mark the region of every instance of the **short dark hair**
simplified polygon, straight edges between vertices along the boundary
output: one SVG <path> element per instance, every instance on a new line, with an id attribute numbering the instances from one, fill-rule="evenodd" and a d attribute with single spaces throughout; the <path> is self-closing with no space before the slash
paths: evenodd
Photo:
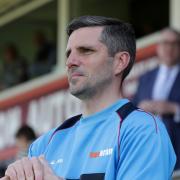
<path id="1" fill-rule="evenodd" d="M 18 138 L 25 137 L 27 141 L 32 141 L 36 139 L 36 136 L 34 131 L 31 127 L 27 125 L 24 125 L 20 127 L 16 133 L 15 137 Z"/>
<path id="2" fill-rule="evenodd" d="M 74 31 L 81 28 L 86 27 L 103 26 L 104 28 L 102 32 L 100 41 L 106 45 L 108 49 L 108 52 L 110 56 L 114 56 L 117 52 L 122 51 L 127 51 L 130 55 L 130 61 L 128 65 L 124 71 L 122 77 L 122 82 L 129 73 L 133 65 L 135 60 L 136 50 L 136 44 L 135 33 L 133 28 L 131 24 L 118 20 L 118 19 L 100 16 L 81 16 L 71 21 L 67 28 L 67 33 L 69 37 L 72 33 Z"/>

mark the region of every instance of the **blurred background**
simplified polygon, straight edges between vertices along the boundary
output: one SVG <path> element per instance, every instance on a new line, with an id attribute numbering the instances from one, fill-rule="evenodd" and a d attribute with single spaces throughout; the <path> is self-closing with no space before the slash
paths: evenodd
<path id="1" fill-rule="evenodd" d="M 125 81 L 124 92 L 125 96 L 131 99 L 137 88 L 137 80 L 140 75 L 157 66 L 158 62 L 156 56 L 156 47 L 159 36 L 159 31 L 166 27 L 172 27 L 180 30 L 180 0 L 123 0 L 75 0 L 0 0 L 0 167 L 4 167 L 17 156 L 17 146 L 15 146 L 17 138 L 17 132 L 22 126 L 27 125 L 31 127 L 38 136 L 50 129 L 59 125 L 67 118 L 80 112 L 81 106 L 80 102 L 68 93 L 68 85 L 66 76 L 65 59 L 66 40 L 67 40 L 65 29 L 69 21 L 73 18 L 82 15 L 100 15 L 114 17 L 132 23 L 136 31 L 137 43 L 137 50 L 136 63 L 131 73 Z M 174 179 L 178 179 L 179 172 L 174 172 Z"/>

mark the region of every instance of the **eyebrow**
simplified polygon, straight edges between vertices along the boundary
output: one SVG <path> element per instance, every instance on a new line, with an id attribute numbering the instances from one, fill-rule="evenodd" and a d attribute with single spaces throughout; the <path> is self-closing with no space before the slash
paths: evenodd
<path id="1" fill-rule="evenodd" d="M 82 50 L 89 50 L 87 49 L 95 51 L 96 49 L 96 47 L 87 45 L 82 45 L 84 46 L 80 46 L 75 49 Z M 71 52 L 71 49 L 67 49 L 65 55 L 66 53 L 66 57 L 70 57 L 69 56 Z"/>
<path id="2" fill-rule="evenodd" d="M 89 46 L 84 45 L 82 46 L 80 46 L 76 49 L 81 50 L 87 50 L 85 49 L 89 50 L 87 49 L 93 50 L 97 49 L 93 46 L 91 46 L 87 45 Z"/>

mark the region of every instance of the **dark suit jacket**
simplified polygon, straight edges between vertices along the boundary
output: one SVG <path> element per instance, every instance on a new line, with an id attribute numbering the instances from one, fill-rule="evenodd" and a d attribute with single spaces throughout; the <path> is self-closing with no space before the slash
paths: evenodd
<path id="1" fill-rule="evenodd" d="M 152 98 L 152 94 L 153 88 L 156 78 L 159 68 L 159 67 L 156 68 L 146 73 L 140 77 L 139 82 L 139 83 L 136 94 L 135 95 L 133 101 L 136 106 L 138 106 L 139 103 L 144 100 L 151 100 Z M 163 121 L 166 126 L 167 130 L 169 134 L 174 148 L 177 156 L 177 161 L 175 169 L 180 169 L 180 122 L 178 123 L 174 122 L 173 117 L 174 119 L 174 115 L 172 114 L 164 114 L 162 117 Z M 172 87 L 169 95 L 167 100 L 171 102 L 175 102 L 179 104 L 180 106 L 180 69 Z"/>

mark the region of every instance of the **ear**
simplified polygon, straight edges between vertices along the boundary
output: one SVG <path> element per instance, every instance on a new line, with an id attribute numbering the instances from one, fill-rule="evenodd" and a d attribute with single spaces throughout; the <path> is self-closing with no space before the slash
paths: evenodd
<path id="1" fill-rule="evenodd" d="M 115 54 L 114 59 L 114 75 L 116 75 L 116 76 L 122 73 L 122 72 L 128 65 L 130 61 L 130 54 L 126 51 L 121 51 L 123 52 L 119 52 Z"/>

